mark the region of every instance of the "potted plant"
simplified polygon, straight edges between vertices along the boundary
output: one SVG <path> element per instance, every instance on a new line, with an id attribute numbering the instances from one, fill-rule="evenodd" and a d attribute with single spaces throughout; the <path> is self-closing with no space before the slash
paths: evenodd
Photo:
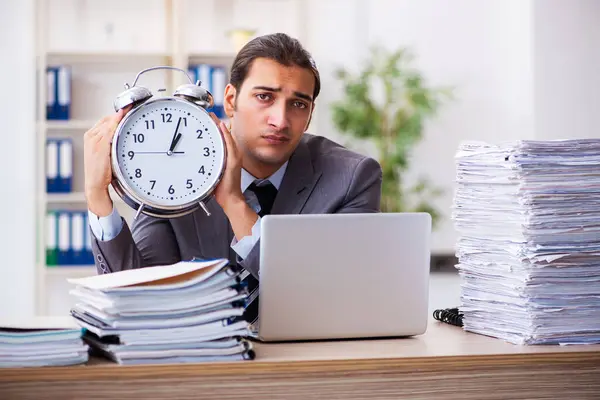
<path id="1" fill-rule="evenodd" d="M 376 146 L 383 174 L 381 207 L 383 212 L 421 211 L 430 213 L 434 224 L 439 220 L 440 214 L 430 201 L 440 195 L 442 190 L 431 185 L 426 178 L 421 177 L 415 184 L 408 188 L 402 180 L 402 174 L 408 168 L 411 150 L 422 138 L 425 123 L 427 119 L 433 117 L 445 100 L 452 97 L 451 89 L 428 87 L 421 72 L 412 66 L 414 56 L 405 47 L 394 51 L 387 51 L 379 47 L 371 47 L 369 58 L 362 70 L 355 75 L 342 68 L 336 71 L 336 76 L 343 84 L 343 98 L 331 104 L 333 123 L 341 133 L 349 134 L 357 138 L 372 141 Z"/>

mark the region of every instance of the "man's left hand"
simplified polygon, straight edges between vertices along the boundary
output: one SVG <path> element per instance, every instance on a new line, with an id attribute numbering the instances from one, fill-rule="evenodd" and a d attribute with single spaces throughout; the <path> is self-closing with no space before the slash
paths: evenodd
<path id="1" fill-rule="evenodd" d="M 251 235 L 253 226 L 258 219 L 258 215 L 247 205 L 246 200 L 241 190 L 241 180 L 242 154 L 236 145 L 231 133 L 224 122 L 220 121 L 212 112 L 211 116 L 220 129 L 226 145 L 227 156 L 225 170 L 222 178 L 214 192 L 215 199 L 222 208 L 227 216 L 232 226 L 233 232 L 238 240 L 245 236 Z"/>

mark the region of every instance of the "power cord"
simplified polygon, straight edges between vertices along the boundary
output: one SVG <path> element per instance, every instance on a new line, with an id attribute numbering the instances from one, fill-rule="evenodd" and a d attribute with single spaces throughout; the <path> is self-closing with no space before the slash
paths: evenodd
<path id="1" fill-rule="evenodd" d="M 458 307 L 453 308 L 438 309 L 433 312 L 433 316 L 436 320 L 453 325 L 461 327 L 463 326 L 463 314 L 460 312 Z"/>

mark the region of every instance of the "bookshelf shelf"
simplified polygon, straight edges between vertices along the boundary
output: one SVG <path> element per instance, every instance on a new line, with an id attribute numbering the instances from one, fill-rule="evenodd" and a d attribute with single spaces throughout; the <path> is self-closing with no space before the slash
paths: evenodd
<path id="1" fill-rule="evenodd" d="M 47 193 L 44 200 L 48 203 L 85 203 L 86 201 L 85 192 L 72 192 L 70 193 Z M 111 197 L 113 200 L 113 202 L 120 203 L 125 203 L 114 191 L 110 190 Z"/>
<path id="2" fill-rule="evenodd" d="M 46 54 L 49 63 L 66 63 L 70 64 L 89 63 L 109 63 L 135 61 L 136 63 L 140 62 L 151 61 L 158 59 L 170 60 L 174 54 L 163 52 L 105 52 L 101 51 L 97 52 L 81 51 L 51 51 Z"/>
<path id="3" fill-rule="evenodd" d="M 193 60 L 230 61 L 232 61 L 235 57 L 236 54 L 234 52 L 224 51 L 220 52 L 216 51 L 217 52 L 193 52 L 188 54 L 188 59 Z"/>
<path id="4" fill-rule="evenodd" d="M 43 121 L 38 123 L 39 127 L 45 130 L 62 130 L 60 131 L 69 130 L 79 130 L 83 131 L 82 133 L 86 131 L 95 125 L 97 121 L 93 120 L 50 120 L 48 121 Z"/>
<path id="5" fill-rule="evenodd" d="M 94 275 L 97 273 L 95 265 L 80 265 L 82 266 L 74 265 L 62 265 L 60 266 L 43 266 L 47 275 L 49 276 L 69 278 L 82 277 Z"/>
<path id="6" fill-rule="evenodd" d="M 45 198 L 48 203 L 78 203 L 86 201 L 84 192 L 73 192 L 71 193 L 47 193 Z"/>

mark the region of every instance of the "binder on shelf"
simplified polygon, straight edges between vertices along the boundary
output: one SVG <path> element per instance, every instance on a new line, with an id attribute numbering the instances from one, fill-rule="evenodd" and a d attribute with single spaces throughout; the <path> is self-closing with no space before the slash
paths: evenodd
<path id="1" fill-rule="evenodd" d="M 224 109 L 224 91 L 227 84 L 225 68 L 221 66 L 213 66 L 211 72 L 213 92 L 212 91 L 214 102 L 213 111 L 219 119 L 224 119 L 226 115 Z"/>
<path id="2" fill-rule="evenodd" d="M 211 66 L 207 64 L 197 64 L 199 65 L 194 65 L 190 67 L 190 73 L 194 78 L 195 81 L 200 81 L 200 85 L 204 88 L 208 90 L 212 93 L 211 74 Z"/>
<path id="3" fill-rule="evenodd" d="M 48 211 L 46 215 L 46 230 L 47 234 L 46 237 L 46 266 L 56 266 L 58 263 L 58 222 L 56 212 L 52 211 Z"/>
<path id="4" fill-rule="evenodd" d="M 72 260 L 71 253 L 72 255 L 71 244 L 71 223 L 70 212 L 66 211 L 62 211 L 58 213 L 58 248 L 57 265 L 72 265 Z"/>
<path id="5" fill-rule="evenodd" d="M 47 88 L 46 90 L 47 94 L 46 117 L 49 120 L 57 119 L 55 111 L 57 107 L 56 105 L 57 101 L 56 96 L 56 90 L 57 86 L 56 81 L 57 76 L 55 67 L 50 67 L 50 66 L 46 68 Z"/>
<path id="6" fill-rule="evenodd" d="M 224 91 L 227 84 L 227 75 L 225 67 L 221 65 L 214 65 L 203 63 L 188 66 L 188 71 L 195 81 L 200 81 L 202 87 L 208 90 L 213 95 L 214 105 L 212 108 L 208 109 L 208 111 L 213 112 L 218 118 L 223 119 L 226 117 L 224 110 Z"/>
<path id="7" fill-rule="evenodd" d="M 69 66 L 61 65 L 63 66 L 58 67 L 57 74 L 57 80 L 58 92 L 57 90 L 58 119 L 63 120 L 70 120 L 71 92 L 71 70 Z"/>
<path id="8" fill-rule="evenodd" d="M 69 139 L 62 139 L 60 142 L 59 153 L 59 191 L 65 193 L 72 192 L 73 159 L 73 150 L 72 139 L 68 138 Z"/>
<path id="9" fill-rule="evenodd" d="M 47 75 L 47 109 L 46 107 L 47 120 L 70 120 L 71 98 L 71 67 L 64 65 L 58 66 L 49 66 L 46 71 Z"/>
<path id="10" fill-rule="evenodd" d="M 72 192 L 73 164 L 73 148 L 72 139 L 69 138 L 59 139 L 48 138 L 46 144 L 46 189 L 47 193 L 68 193 Z"/>
<path id="11" fill-rule="evenodd" d="M 46 146 L 46 189 L 47 193 L 55 193 L 59 191 L 58 188 L 58 144 L 57 140 L 51 139 L 47 139 Z"/>
<path id="12" fill-rule="evenodd" d="M 85 241 L 84 232 L 84 218 L 82 212 L 72 212 L 71 215 L 71 255 L 70 253 L 71 258 L 70 263 L 76 265 L 83 265 L 85 262 L 85 252 L 84 239 Z"/>

